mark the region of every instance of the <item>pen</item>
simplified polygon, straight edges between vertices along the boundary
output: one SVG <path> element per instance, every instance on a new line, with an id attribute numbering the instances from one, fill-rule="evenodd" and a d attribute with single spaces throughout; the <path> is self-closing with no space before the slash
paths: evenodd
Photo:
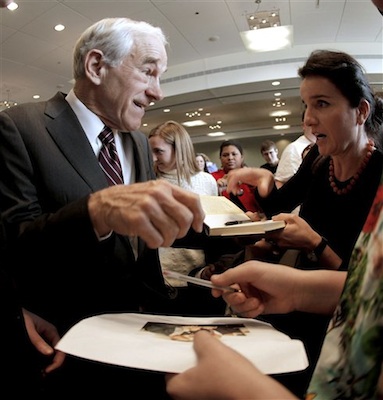
<path id="1" fill-rule="evenodd" d="M 229 291 L 236 292 L 241 292 L 241 289 L 234 288 L 229 286 L 219 286 L 212 284 L 212 282 L 207 280 L 201 279 L 178 273 L 178 272 L 168 270 L 164 270 L 163 273 L 164 276 L 172 278 L 181 280 L 201 286 L 207 287 L 209 288 Z"/>
<path id="2" fill-rule="evenodd" d="M 237 221 L 239 220 L 232 220 L 234 221 L 229 221 L 225 223 L 225 226 L 228 226 L 241 224 L 255 222 L 251 220 L 243 220 Z"/>

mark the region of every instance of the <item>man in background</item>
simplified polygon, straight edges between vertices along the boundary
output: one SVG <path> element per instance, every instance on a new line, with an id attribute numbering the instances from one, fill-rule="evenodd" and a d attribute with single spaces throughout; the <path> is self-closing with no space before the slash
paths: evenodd
<path id="1" fill-rule="evenodd" d="M 277 188 L 279 188 L 291 178 L 295 174 L 299 167 L 306 153 L 316 142 L 316 137 L 312 133 L 312 128 L 304 124 L 304 111 L 302 117 L 302 125 L 303 135 L 299 136 L 296 140 L 287 145 L 283 151 L 274 176 Z"/>
<path id="2" fill-rule="evenodd" d="M 273 141 L 269 140 L 266 140 L 262 142 L 260 151 L 266 163 L 260 166 L 260 168 L 264 168 L 270 171 L 274 174 L 276 171 L 279 161 L 278 154 L 278 150 L 276 145 Z"/>

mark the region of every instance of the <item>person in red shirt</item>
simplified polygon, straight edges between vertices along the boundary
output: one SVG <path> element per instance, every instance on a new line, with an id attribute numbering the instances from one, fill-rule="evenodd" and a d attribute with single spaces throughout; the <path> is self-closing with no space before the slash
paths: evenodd
<path id="1" fill-rule="evenodd" d="M 220 194 L 228 198 L 238 205 L 242 209 L 245 211 L 258 212 L 260 209 L 254 195 L 254 191 L 252 187 L 246 184 L 240 184 L 239 187 L 241 190 L 239 194 L 235 196 L 228 194 L 226 190 L 227 180 L 227 173 L 232 170 L 245 167 L 243 151 L 242 145 L 238 142 L 234 140 L 226 140 L 220 144 L 220 153 L 221 169 L 211 173 L 216 180 Z"/>

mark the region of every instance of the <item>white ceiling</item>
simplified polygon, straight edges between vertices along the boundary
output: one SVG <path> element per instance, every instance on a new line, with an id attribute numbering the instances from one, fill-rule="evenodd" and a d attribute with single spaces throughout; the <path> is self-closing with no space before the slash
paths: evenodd
<path id="1" fill-rule="evenodd" d="M 210 112 L 212 116 L 203 118 L 214 126 L 217 120 L 222 120 L 222 129 L 231 137 L 263 136 L 277 134 L 271 128 L 275 120 L 269 116 L 276 89 L 271 86 L 271 81 L 278 78 L 282 81 L 278 89 L 282 94 L 281 98 L 292 113 L 287 120 L 293 127 L 285 133 L 300 132 L 301 103 L 298 90 L 299 82 L 296 76 L 296 68 L 303 63 L 309 52 L 317 48 L 332 48 L 346 51 L 354 55 L 365 65 L 371 81 L 378 92 L 383 90 L 383 66 L 382 27 L 383 19 L 370 0 L 312 0 L 254 1 L 220 0 L 206 1 L 180 0 L 166 1 L 160 0 L 140 1 L 122 0 L 117 1 L 79 0 L 16 0 L 20 7 L 14 13 L 6 9 L 0 9 L 0 101 L 9 99 L 21 103 L 32 101 L 33 94 L 40 94 L 41 99 L 48 99 L 58 90 L 66 92 L 71 88 L 72 48 L 79 35 L 93 22 L 106 17 L 126 16 L 134 19 L 145 20 L 163 29 L 170 43 L 168 72 L 163 77 L 163 88 L 166 98 L 148 110 L 143 122 L 148 123 L 148 127 L 142 127 L 145 133 L 156 124 L 171 118 L 182 123 L 186 118 L 184 113 L 203 108 L 203 113 Z M 294 46 L 288 50 L 251 54 L 245 50 L 239 32 L 248 29 L 245 15 L 252 11 L 280 10 L 281 25 L 292 25 L 294 29 Z M 209 129 L 205 127 L 188 129 L 195 143 L 211 140 L 205 136 Z M 52 27 L 60 22 L 67 27 L 63 32 L 55 32 Z M 170 113 L 164 115 L 163 110 L 165 106 L 171 109 Z"/>

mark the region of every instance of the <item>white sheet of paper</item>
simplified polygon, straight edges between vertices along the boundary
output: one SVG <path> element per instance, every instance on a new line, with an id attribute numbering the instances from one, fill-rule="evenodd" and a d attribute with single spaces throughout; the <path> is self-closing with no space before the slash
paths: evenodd
<path id="1" fill-rule="evenodd" d="M 184 342 L 171 340 L 168 336 L 142 330 L 143 326 L 148 322 L 188 325 L 205 325 L 244 324 L 250 331 L 244 336 L 237 336 L 223 335 L 220 340 L 246 357 L 264 373 L 269 374 L 282 373 L 303 370 L 308 366 L 307 356 L 302 342 L 298 340 L 293 340 L 266 323 L 252 319 L 228 317 L 218 318 L 200 318 L 127 313 L 105 314 L 91 317 L 83 320 L 76 324 L 64 335 L 56 346 L 56 349 L 75 356 L 100 362 L 129 367 L 157 371 L 179 373 L 197 364 L 192 342 Z"/>

